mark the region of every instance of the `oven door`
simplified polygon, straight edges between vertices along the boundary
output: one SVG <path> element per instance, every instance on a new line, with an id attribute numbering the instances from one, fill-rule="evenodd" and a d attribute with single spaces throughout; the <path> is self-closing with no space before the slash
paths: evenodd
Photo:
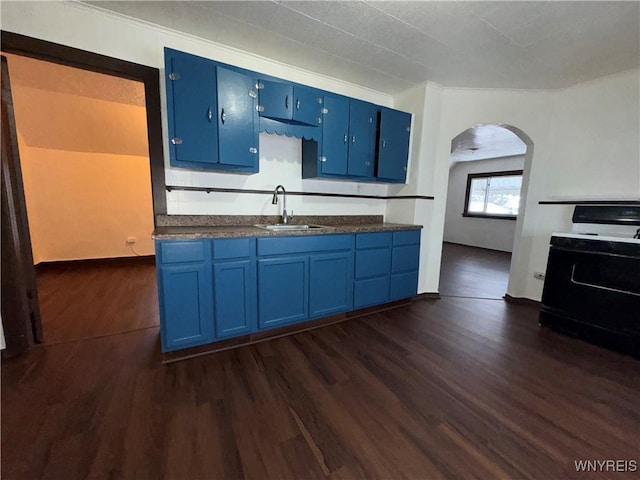
<path id="1" fill-rule="evenodd" d="M 540 324 L 640 357 L 640 245 L 598 241 L 576 242 L 572 243 L 566 239 L 554 241 L 553 237 L 549 254 L 540 314 Z"/>
<path id="2" fill-rule="evenodd" d="M 604 242 L 596 242 L 593 247 L 573 249 L 566 247 L 551 246 L 542 299 L 542 310 L 568 318 L 577 322 L 626 335 L 640 335 L 640 256 L 613 252 L 611 246 Z"/>

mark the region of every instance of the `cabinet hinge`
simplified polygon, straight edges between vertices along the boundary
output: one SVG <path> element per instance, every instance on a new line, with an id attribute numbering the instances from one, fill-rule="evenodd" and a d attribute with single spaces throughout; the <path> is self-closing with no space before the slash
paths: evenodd
<path id="1" fill-rule="evenodd" d="M 262 112 L 264 111 L 264 107 L 260 105 L 258 105 L 257 104 L 256 109 L 258 112 Z"/>
<path id="2" fill-rule="evenodd" d="M 173 72 L 169 74 L 169 79 L 173 81 L 178 80 L 180 78 L 179 74 Z"/>
<path id="3" fill-rule="evenodd" d="M 329 112 L 330 111 L 326 108 L 322 108 L 321 111 L 322 114 L 328 114 Z"/>
<path id="4" fill-rule="evenodd" d="M 410 132 L 410 126 L 405 129 L 407 130 L 405 131 Z"/>
<path id="5" fill-rule="evenodd" d="M 181 138 L 175 137 L 171 139 L 171 143 L 175 145 L 179 145 L 183 142 Z"/>

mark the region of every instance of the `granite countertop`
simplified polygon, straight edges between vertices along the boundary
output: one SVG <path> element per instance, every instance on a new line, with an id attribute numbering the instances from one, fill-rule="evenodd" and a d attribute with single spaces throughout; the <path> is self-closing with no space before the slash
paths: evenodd
<path id="1" fill-rule="evenodd" d="M 314 216 L 296 217 L 292 224 L 309 224 L 326 226 L 326 228 L 318 229 L 287 231 L 276 231 L 255 227 L 254 224 L 277 224 L 281 217 L 269 216 L 204 216 L 171 215 L 167 216 L 158 216 L 157 225 L 152 237 L 157 240 L 211 238 L 271 237 L 276 236 L 319 235 L 327 234 L 376 232 L 415 229 L 421 229 L 422 225 L 383 223 L 383 216 Z"/>

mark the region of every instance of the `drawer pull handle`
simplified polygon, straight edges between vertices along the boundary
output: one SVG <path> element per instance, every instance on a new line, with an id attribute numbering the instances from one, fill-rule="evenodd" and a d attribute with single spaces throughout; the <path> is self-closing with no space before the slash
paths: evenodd
<path id="1" fill-rule="evenodd" d="M 574 284 L 593 288 L 603 290 L 619 293 L 636 296 L 640 297 L 640 293 L 613 288 L 579 281 L 574 278 L 576 266 L 575 263 L 572 267 L 570 282 Z"/>

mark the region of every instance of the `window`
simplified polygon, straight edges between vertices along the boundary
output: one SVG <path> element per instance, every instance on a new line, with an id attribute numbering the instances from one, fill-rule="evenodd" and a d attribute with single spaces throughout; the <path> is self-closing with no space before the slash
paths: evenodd
<path id="1" fill-rule="evenodd" d="M 518 214 L 522 181 L 522 170 L 474 174 L 469 174 L 467 180 L 464 216 L 498 218 L 515 220 Z"/>

